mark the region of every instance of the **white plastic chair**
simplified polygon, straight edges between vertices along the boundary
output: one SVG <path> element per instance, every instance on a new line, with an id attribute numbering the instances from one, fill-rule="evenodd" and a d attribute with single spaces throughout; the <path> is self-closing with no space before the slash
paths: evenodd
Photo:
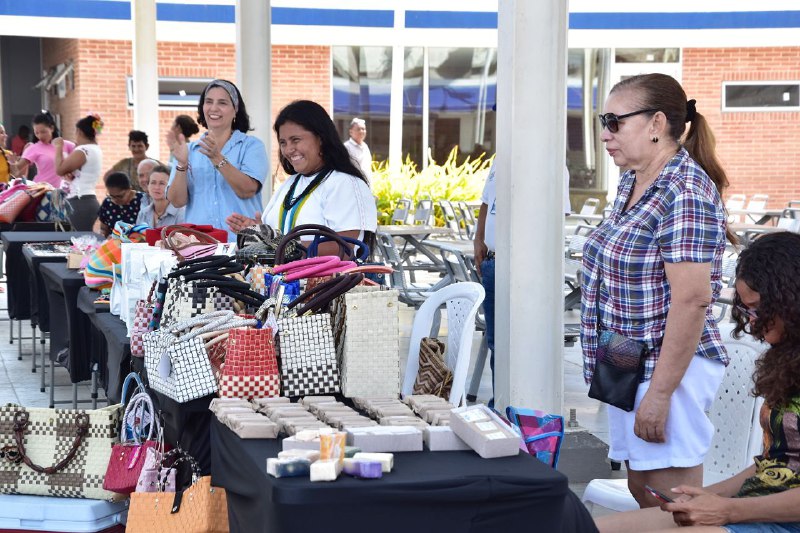
<path id="1" fill-rule="evenodd" d="M 719 388 L 709 417 L 716 430 L 704 464 L 704 485 L 713 484 L 736 474 L 751 464 L 753 456 L 761 454 L 762 432 L 759 421 L 759 413 L 764 400 L 750 395 L 755 359 L 768 347 L 746 336 L 741 339 L 733 339 L 730 334 L 734 326 L 729 323 L 720 325 L 721 335 L 731 361 Z M 627 479 L 594 479 L 587 485 L 582 500 L 591 513 L 594 504 L 619 512 L 639 509 L 639 505 L 628 490 Z M 749 431 L 742 431 L 742 420 L 750 420 Z"/>
<path id="2" fill-rule="evenodd" d="M 485 297 L 485 291 L 480 284 L 472 282 L 453 283 L 431 294 L 416 312 L 411 333 L 407 362 L 402 391 L 403 397 L 411 395 L 419 368 L 419 349 L 422 338 L 432 334 L 431 329 L 436 320 L 436 314 L 441 306 L 446 305 L 447 317 L 447 334 L 445 354 L 445 362 L 453 373 L 453 383 L 449 399 L 452 404 L 458 406 L 464 401 L 466 383 L 475 328 L 475 318 L 479 308 Z"/>

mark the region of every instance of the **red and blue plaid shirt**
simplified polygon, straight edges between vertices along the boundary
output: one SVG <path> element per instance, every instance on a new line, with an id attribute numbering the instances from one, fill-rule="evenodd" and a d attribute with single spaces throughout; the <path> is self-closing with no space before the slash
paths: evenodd
<path id="1" fill-rule="evenodd" d="M 665 270 L 665 262 L 712 262 L 711 275 L 712 301 L 716 301 L 721 289 L 721 265 L 725 247 L 726 217 L 722 201 L 714 184 L 702 168 L 681 148 L 634 206 L 622 212 L 635 183 L 635 173 L 627 170 L 621 178 L 613 208 L 607 219 L 591 235 L 584 246 L 582 290 L 581 329 L 585 381 L 590 384 L 594 372 L 598 333 L 598 313 L 603 328 L 647 344 L 650 352 L 646 359 L 642 382 L 651 379 L 659 355 L 671 299 L 670 287 Z M 728 360 L 710 305 L 696 354 L 728 364 Z"/>

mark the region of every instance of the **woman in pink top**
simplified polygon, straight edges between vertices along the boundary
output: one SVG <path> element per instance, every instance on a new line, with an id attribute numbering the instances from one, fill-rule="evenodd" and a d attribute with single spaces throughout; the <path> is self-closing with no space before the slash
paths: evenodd
<path id="1" fill-rule="evenodd" d="M 26 147 L 16 165 L 15 175 L 27 175 L 29 164 L 36 164 L 37 172 L 34 182 L 47 182 L 55 188 L 60 188 L 62 178 L 56 174 L 55 159 L 55 148 L 51 141 L 60 135 L 52 115 L 47 110 L 33 117 L 33 126 L 34 134 L 38 141 Z M 75 144 L 70 141 L 63 141 L 63 154 L 68 155 L 74 150 Z"/>

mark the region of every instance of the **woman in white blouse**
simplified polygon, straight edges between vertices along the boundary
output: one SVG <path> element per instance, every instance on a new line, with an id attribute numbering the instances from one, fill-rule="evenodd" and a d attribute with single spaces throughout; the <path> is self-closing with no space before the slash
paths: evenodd
<path id="1" fill-rule="evenodd" d="M 52 141 L 55 148 L 55 161 L 56 173 L 70 183 L 69 192 L 67 196 L 67 202 L 70 208 L 69 219 L 72 229 L 76 231 L 91 231 L 96 221 L 99 205 L 95 192 L 95 186 L 102 172 L 102 152 L 96 141 L 96 136 L 102 131 L 103 123 L 98 114 L 85 116 L 76 123 L 76 149 L 67 157 L 63 159 L 62 148 L 64 141 L 60 136 Z"/>
<path id="2" fill-rule="evenodd" d="M 306 100 L 298 100 L 285 107 L 279 114 L 274 125 L 280 148 L 280 160 L 284 169 L 290 176 L 273 195 L 263 214 L 256 213 L 254 218 L 235 213 L 225 219 L 232 231 L 237 232 L 244 228 L 258 223 L 258 219 L 285 234 L 297 225 L 318 224 L 329 227 L 342 236 L 370 240 L 377 228 L 377 211 L 374 197 L 362 172 L 353 162 L 338 136 L 336 128 L 328 113 L 317 103 Z M 320 248 L 320 254 L 336 254 L 339 248 L 333 243 L 325 243 Z"/>

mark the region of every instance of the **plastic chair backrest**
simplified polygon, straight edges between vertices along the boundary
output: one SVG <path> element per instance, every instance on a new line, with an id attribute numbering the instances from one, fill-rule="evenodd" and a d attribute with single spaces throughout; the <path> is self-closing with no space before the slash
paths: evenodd
<path id="1" fill-rule="evenodd" d="M 431 326 L 434 321 L 434 317 L 441 305 L 446 305 L 447 315 L 447 336 L 445 354 L 445 362 L 453 372 L 453 382 L 449 402 L 458 407 L 465 399 L 466 383 L 475 329 L 475 319 L 478 309 L 485 298 L 485 291 L 480 284 L 472 282 L 453 283 L 437 291 L 430 295 L 417 311 L 413 322 L 406 368 L 402 390 L 403 396 L 411 395 L 419 368 L 419 349 L 422 338 L 430 335 Z"/>
<path id="2" fill-rule="evenodd" d="M 767 194 L 756 194 L 752 196 L 747 205 L 747 210 L 765 210 L 769 197 Z"/>
<path id="3" fill-rule="evenodd" d="M 747 335 L 740 339 L 731 338 L 732 324 L 720 324 L 720 333 L 731 361 L 716 395 L 709 417 L 715 428 L 715 433 L 704 463 L 704 485 L 712 484 L 736 474 L 752 463 L 752 457 L 760 453 L 761 429 L 759 421 L 759 411 L 763 401 L 751 395 L 753 373 L 756 359 L 769 346 L 757 342 Z M 743 431 L 742 427 L 747 427 L 750 431 Z"/>
<path id="4" fill-rule="evenodd" d="M 596 198 L 588 198 L 584 203 L 579 214 L 584 215 L 592 215 L 596 214 L 596 210 L 600 203 L 600 200 Z"/>
<path id="5" fill-rule="evenodd" d="M 411 206 L 411 201 L 407 199 L 400 199 L 395 208 L 391 219 L 391 223 L 394 224 L 396 223 L 405 224 L 407 221 Z"/>
<path id="6" fill-rule="evenodd" d="M 777 223 L 777 227 L 792 232 L 796 232 L 800 231 L 800 219 L 792 218 L 788 218 L 780 217 Z"/>
<path id="7" fill-rule="evenodd" d="M 390 285 L 393 288 L 402 290 L 407 288 L 405 280 L 405 273 L 400 255 L 397 249 L 392 236 L 384 233 L 378 232 L 376 236 L 377 246 L 385 262 L 393 268 L 394 272 L 389 275 Z"/>
<path id="8" fill-rule="evenodd" d="M 449 229 L 453 231 L 455 235 L 462 237 L 462 231 L 454 209 L 450 201 L 446 200 L 441 200 L 438 202 L 442 211 L 445 224 Z"/>
<path id="9" fill-rule="evenodd" d="M 726 210 L 734 210 L 743 209 L 745 204 L 746 198 L 745 194 L 732 194 L 725 203 Z"/>
<path id="10" fill-rule="evenodd" d="M 423 225 L 429 225 L 431 217 L 433 214 L 433 202 L 429 199 L 423 199 L 418 202 L 414 212 L 413 223 Z"/>

